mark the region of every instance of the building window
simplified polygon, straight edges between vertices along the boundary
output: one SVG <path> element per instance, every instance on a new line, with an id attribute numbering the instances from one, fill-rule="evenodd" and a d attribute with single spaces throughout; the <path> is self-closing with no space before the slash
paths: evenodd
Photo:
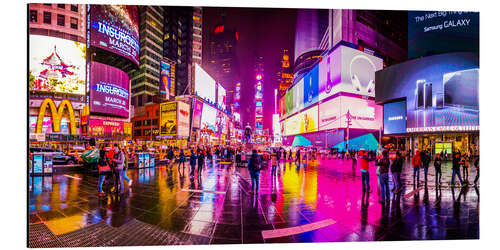
<path id="1" fill-rule="evenodd" d="M 51 24 L 51 12 L 44 12 L 44 17 L 43 22 L 46 24 Z"/>
<path id="2" fill-rule="evenodd" d="M 43 4 L 46 6 L 52 6 L 52 4 Z"/>
<path id="3" fill-rule="evenodd" d="M 65 4 L 57 4 L 57 7 L 63 9 L 65 9 Z"/>
<path id="4" fill-rule="evenodd" d="M 152 121 L 152 125 L 158 125 L 158 119 L 153 119 Z"/>
<path id="5" fill-rule="evenodd" d="M 65 16 L 60 14 L 58 14 L 57 17 L 57 25 L 61 26 L 65 26 Z"/>
<path id="6" fill-rule="evenodd" d="M 78 29 L 78 19 L 76 18 L 71 17 L 70 22 L 70 27 L 73 29 Z"/>
<path id="7" fill-rule="evenodd" d="M 141 136 L 141 134 L 142 130 L 134 130 L 134 136 Z"/>
<path id="8" fill-rule="evenodd" d="M 71 3 L 71 8 L 70 6 L 71 11 L 76 12 L 78 12 L 78 5 L 72 4 Z"/>
<path id="9" fill-rule="evenodd" d="M 37 10 L 30 10 L 30 22 L 37 22 Z"/>

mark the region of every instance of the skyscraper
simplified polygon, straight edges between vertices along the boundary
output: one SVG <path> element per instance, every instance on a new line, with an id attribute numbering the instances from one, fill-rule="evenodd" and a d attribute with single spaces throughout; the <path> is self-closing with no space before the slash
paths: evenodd
<path id="1" fill-rule="evenodd" d="M 290 61 L 290 57 L 288 49 L 283 49 L 281 53 L 280 62 L 280 70 L 277 74 L 279 86 L 278 96 L 279 98 L 283 97 L 286 92 L 291 86 L 293 82 L 293 68 L 291 65 Z"/>

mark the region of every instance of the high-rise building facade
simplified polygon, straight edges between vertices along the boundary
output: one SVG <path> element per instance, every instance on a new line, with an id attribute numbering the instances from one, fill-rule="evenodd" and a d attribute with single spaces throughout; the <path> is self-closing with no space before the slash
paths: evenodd
<path id="1" fill-rule="evenodd" d="M 279 86 L 278 95 L 279 98 L 283 97 L 286 92 L 291 86 L 293 82 L 293 68 L 291 65 L 289 51 L 288 49 L 283 49 L 281 53 L 280 62 L 280 70 L 277 74 Z"/>
<path id="2" fill-rule="evenodd" d="M 139 6 L 139 12 L 140 48 L 140 62 L 139 69 L 133 69 L 130 71 L 131 79 L 131 104 L 136 107 L 140 107 L 145 106 L 146 103 L 153 103 L 153 96 L 158 95 L 160 86 L 160 63 L 163 56 L 163 48 L 162 44 L 163 32 L 163 18 L 164 12 L 162 7 L 158 6 Z"/>
<path id="3" fill-rule="evenodd" d="M 183 95 L 192 94 L 194 79 L 194 64 L 202 64 L 202 7 L 164 7 L 164 22 L 163 51 L 163 57 L 167 58 L 175 63 L 175 95 Z"/>
<path id="4" fill-rule="evenodd" d="M 261 56 L 257 56 L 255 59 L 254 69 L 255 77 L 255 93 L 254 97 L 255 103 L 255 131 L 258 135 L 262 135 L 263 125 L 264 121 L 263 120 L 263 107 L 264 97 L 263 99 L 264 91 L 264 58 Z"/>
<path id="5" fill-rule="evenodd" d="M 76 41 L 84 43 L 86 35 L 85 30 L 86 5 L 80 4 L 51 4 L 31 3 L 29 6 L 29 33 L 35 35 L 39 35 L 55 37 Z"/>

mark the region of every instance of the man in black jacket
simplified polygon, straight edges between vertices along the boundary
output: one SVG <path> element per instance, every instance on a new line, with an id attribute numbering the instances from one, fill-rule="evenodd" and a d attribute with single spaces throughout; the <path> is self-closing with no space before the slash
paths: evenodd
<path id="1" fill-rule="evenodd" d="M 464 184 L 460 175 L 460 162 L 461 156 L 460 158 L 460 153 L 456 153 L 453 155 L 452 164 L 452 174 L 451 183 L 451 187 L 455 187 L 455 175 L 457 175 L 461 185 L 464 186 L 467 184 Z"/>
<path id="2" fill-rule="evenodd" d="M 381 159 L 377 159 L 375 165 L 381 167 L 379 168 L 380 176 L 380 190 L 381 196 L 380 203 L 384 203 L 390 199 L 389 190 L 388 175 L 390 162 L 388 157 L 388 153 L 387 151 L 383 151 L 383 155 Z"/>
<path id="3" fill-rule="evenodd" d="M 424 171 L 424 177 L 425 183 L 427 183 L 427 179 L 428 171 L 430 160 L 431 160 L 428 152 L 426 151 L 428 150 L 424 150 L 421 154 L 422 164 Z"/>
<path id="4" fill-rule="evenodd" d="M 393 161 L 391 165 L 391 171 L 393 179 L 394 187 L 392 191 L 395 193 L 399 193 L 400 192 L 402 188 L 401 175 L 403 163 L 403 159 L 399 150 L 396 153 L 396 157 Z"/>

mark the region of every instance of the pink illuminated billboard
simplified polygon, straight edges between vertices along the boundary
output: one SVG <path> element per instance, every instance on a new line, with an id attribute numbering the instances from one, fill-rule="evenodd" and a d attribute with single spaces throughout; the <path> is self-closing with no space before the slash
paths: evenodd
<path id="1" fill-rule="evenodd" d="M 121 121 L 108 120 L 96 119 L 89 119 L 89 124 L 88 122 L 89 129 L 89 133 L 92 135 L 113 134 L 122 134 L 123 132 L 123 122 Z"/>
<path id="2" fill-rule="evenodd" d="M 320 130 L 323 130 L 339 128 L 347 128 L 347 112 L 349 112 L 351 116 L 351 124 L 350 128 L 357 129 L 377 130 L 382 127 L 383 113 L 383 109 L 381 105 L 376 105 L 374 100 L 344 96 L 341 96 L 320 104 L 319 121 L 320 119 Z"/>
<path id="3" fill-rule="evenodd" d="M 90 112 L 95 113 L 111 115 L 123 117 L 129 117 L 129 77 L 125 72 L 117 68 L 96 62 L 91 62 L 90 85 Z"/>

